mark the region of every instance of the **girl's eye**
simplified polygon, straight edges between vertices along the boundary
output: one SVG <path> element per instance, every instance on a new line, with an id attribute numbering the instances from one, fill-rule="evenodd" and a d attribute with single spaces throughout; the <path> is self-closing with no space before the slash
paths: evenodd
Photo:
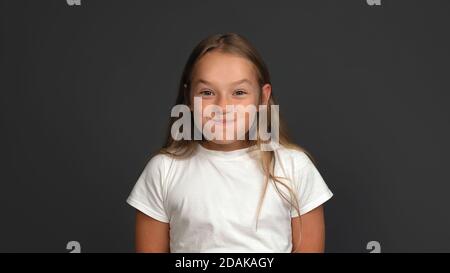
<path id="1" fill-rule="evenodd" d="M 209 96 L 213 95 L 213 92 L 210 90 L 204 90 L 199 93 L 204 96 Z"/>
<path id="2" fill-rule="evenodd" d="M 236 90 L 234 94 L 240 96 L 244 95 L 247 93 L 243 90 Z"/>

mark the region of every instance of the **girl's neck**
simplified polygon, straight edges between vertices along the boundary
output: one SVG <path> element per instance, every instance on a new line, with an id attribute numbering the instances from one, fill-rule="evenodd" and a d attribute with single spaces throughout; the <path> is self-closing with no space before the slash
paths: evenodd
<path id="1" fill-rule="evenodd" d="M 251 146 L 252 144 L 248 141 L 240 140 L 242 141 L 236 141 L 232 143 L 228 144 L 218 144 L 211 141 L 202 141 L 201 144 L 204 147 L 211 150 L 226 151 L 231 151 L 241 149 L 243 149 Z"/>

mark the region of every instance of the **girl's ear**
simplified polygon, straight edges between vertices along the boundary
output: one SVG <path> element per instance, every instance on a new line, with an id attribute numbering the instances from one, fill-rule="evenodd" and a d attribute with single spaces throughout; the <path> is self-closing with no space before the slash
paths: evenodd
<path id="1" fill-rule="evenodd" d="M 194 110 L 194 99 L 190 97 L 190 94 L 188 90 L 185 90 L 185 99 L 186 103 L 192 113 Z"/>
<path id="2" fill-rule="evenodd" d="M 272 91 L 271 86 L 270 84 L 265 84 L 264 86 L 263 84 L 261 95 L 261 104 L 264 105 L 268 105 L 270 96 Z"/>

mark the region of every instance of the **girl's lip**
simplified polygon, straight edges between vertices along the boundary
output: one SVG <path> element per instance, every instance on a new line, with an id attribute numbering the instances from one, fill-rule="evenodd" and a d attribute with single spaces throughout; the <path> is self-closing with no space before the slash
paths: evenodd
<path id="1" fill-rule="evenodd" d="M 216 123 L 221 123 L 234 122 L 236 119 L 236 117 L 232 116 L 224 115 L 220 115 L 222 116 L 214 116 L 213 118 L 209 118 L 209 120 L 211 120 Z"/>
<path id="2" fill-rule="evenodd" d="M 218 119 L 212 118 L 214 119 L 209 119 L 216 123 L 231 123 L 235 121 L 235 118 L 231 119 L 227 119 L 221 118 L 223 119 Z"/>

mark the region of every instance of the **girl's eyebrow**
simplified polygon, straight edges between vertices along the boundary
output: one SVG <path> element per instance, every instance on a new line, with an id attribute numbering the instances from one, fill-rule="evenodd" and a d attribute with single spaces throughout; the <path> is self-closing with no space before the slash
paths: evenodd
<path id="1" fill-rule="evenodd" d="M 239 80 L 232 83 L 232 85 L 237 85 L 243 83 L 248 83 L 246 84 L 252 85 L 251 81 L 245 78 L 240 80 Z"/>
<path id="2" fill-rule="evenodd" d="M 230 83 L 232 84 L 229 85 L 237 85 L 243 83 L 249 83 L 247 84 L 252 85 L 250 80 L 249 80 L 245 78 L 240 80 Z M 194 84 L 195 85 L 202 83 L 208 85 L 213 85 L 212 83 L 206 80 L 202 79 L 199 79 L 195 81 Z"/>

